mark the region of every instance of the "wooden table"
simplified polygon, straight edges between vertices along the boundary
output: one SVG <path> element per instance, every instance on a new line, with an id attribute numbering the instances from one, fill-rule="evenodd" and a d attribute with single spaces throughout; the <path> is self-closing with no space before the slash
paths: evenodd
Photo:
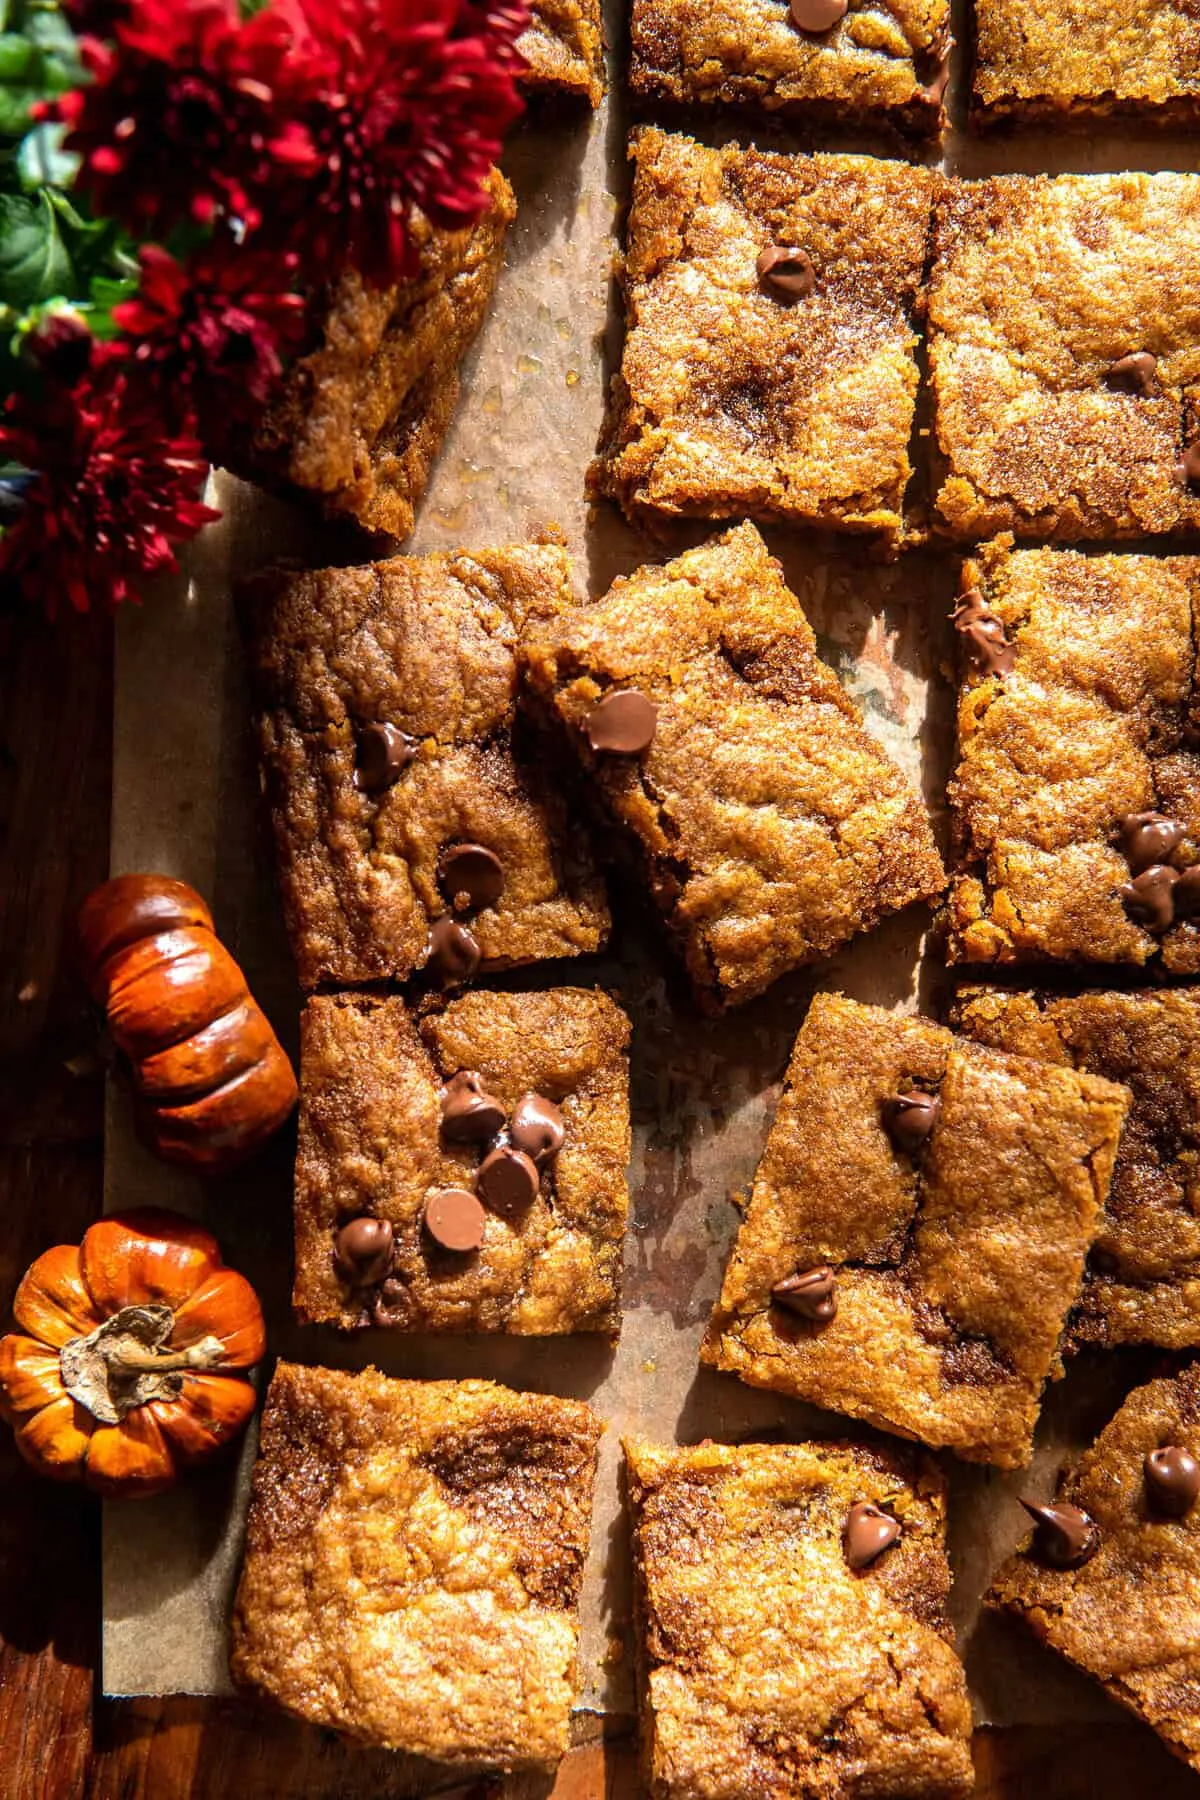
<path id="1" fill-rule="evenodd" d="M 6 1231 L 0 1244 L 0 1299 L 5 1313 L 22 1270 L 49 1243 L 76 1240 L 100 1207 L 103 1087 L 69 953 L 70 928 L 81 899 L 107 872 L 111 754 L 112 629 L 106 619 L 67 620 L 54 630 L 33 618 L 0 619 L 0 1195 Z M 0 1800 L 387 1800 L 403 1791 L 392 1758 L 353 1750 L 331 1736 L 240 1703 L 182 1698 L 110 1702 L 95 1697 L 99 1607 L 98 1506 L 79 1492 L 35 1480 L 16 1455 L 6 1430 L 0 1439 Z M 1110 1724 L 979 1732 L 975 1744 L 979 1800 L 1200 1800 L 1200 1783 L 1145 1730 L 1114 1713 Z M 569 1757 L 553 1789 L 553 1800 L 632 1800 L 636 1790 L 631 1746 L 618 1742 L 586 1746 Z M 493 1800 L 531 1800 L 546 1789 L 515 1782 L 491 1788 Z"/>

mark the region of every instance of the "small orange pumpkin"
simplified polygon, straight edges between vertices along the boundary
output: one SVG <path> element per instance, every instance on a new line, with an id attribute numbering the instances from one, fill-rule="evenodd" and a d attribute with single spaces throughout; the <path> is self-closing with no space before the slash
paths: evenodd
<path id="1" fill-rule="evenodd" d="M 210 1173 L 229 1168 L 254 1152 L 282 1125 L 297 1103 L 298 1092 L 293 1069 L 265 1015 L 250 994 L 242 970 L 215 935 L 212 917 L 202 898 L 188 884 L 160 875 L 125 875 L 106 882 L 86 899 L 78 921 L 81 961 L 91 997 L 104 1012 L 113 1042 L 128 1066 L 140 1123 L 153 1148 L 164 1158 Z"/>
<path id="2" fill-rule="evenodd" d="M 216 1240 L 189 1220 L 164 1210 L 144 1209 L 106 1216 L 88 1229 L 79 1245 L 53 1247 L 34 1261 L 18 1286 L 12 1310 L 20 1332 L 0 1337 L 0 1414 L 15 1427 L 17 1447 L 34 1469 L 57 1480 L 82 1480 L 102 1494 L 131 1497 L 151 1495 L 173 1486 L 184 1468 L 212 1457 L 242 1433 L 255 1408 L 255 1390 L 241 1374 L 262 1358 L 265 1345 L 264 1319 L 254 1291 L 244 1277 L 223 1265 Z"/>

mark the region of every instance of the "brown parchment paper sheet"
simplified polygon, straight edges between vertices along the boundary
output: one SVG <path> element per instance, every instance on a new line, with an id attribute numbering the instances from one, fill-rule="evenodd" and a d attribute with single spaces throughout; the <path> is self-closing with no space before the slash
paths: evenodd
<path id="1" fill-rule="evenodd" d="M 350 1341 L 290 1324 L 292 1133 L 243 1174 L 208 1187 L 153 1160 L 135 1141 L 120 1097 L 109 1104 L 107 1205 L 159 1202 L 202 1216 L 265 1299 L 273 1353 L 353 1368 L 373 1362 L 392 1375 L 488 1377 L 589 1399 L 606 1421 L 584 1604 L 582 1709 L 621 1716 L 633 1711 L 627 1545 L 618 1492 L 619 1438 L 626 1430 L 671 1440 L 845 1429 L 845 1424 L 697 1367 L 697 1347 L 738 1220 L 728 1194 L 749 1186 L 793 1038 L 816 985 L 906 1011 L 936 1011 L 945 971 L 922 953 L 927 914 L 910 910 L 825 965 L 717 1022 L 698 1021 L 653 939 L 621 907 L 608 956 L 528 973 L 529 983 L 594 980 L 617 985 L 634 1019 L 632 1089 L 635 1129 L 623 1331 L 617 1350 L 590 1340 L 423 1339 L 373 1332 Z M 624 122 L 618 97 L 595 117 L 535 121 L 515 136 L 505 161 L 521 203 L 493 313 L 467 368 L 462 401 L 409 547 L 414 552 L 506 542 L 553 523 L 568 535 L 581 587 L 599 594 L 616 573 L 675 550 L 638 537 L 607 507 L 589 522 L 582 479 L 599 431 L 606 375 L 620 334 L 610 272 L 625 191 Z M 300 1004 L 273 885 L 247 728 L 248 702 L 230 604 L 230 582 L 279 554 L 340 563 L 362 558 L 362 543 L 221 475 L 212 484 L 226 516 L 193 546 L 184 576 L 119 621 L 114 755 L 113 870 L 163 870 L 193 882 L 212 902 L 221 931 L 294 1055 Z M 249 1440 L 239 1460 L 155 1501 L 105 1509 L 103 1689 L 107 1694 L 228 1692 L 225 1641 L 253 1449 Z M 939 822 L 954 733 L 947 616 L 958 570 L 954 554 L 915 553 L 889 569 L 851 560 L 843 549 L 768 530 L 829 658 L 865 709 L 868 726 L 917 780 Z M 1133 1377 L 1111 1364 L 1077 1368 L 1049 1395 L 1033 1469 L 1020 1476 L 950 1465 L 956 1617 L 979 1718 L 1001 1723 L 1105 1716 L 1101 1695 L 1030 1641 L 976 1615 L 988 1573 L 1024 1532 L 1015 1492 L 1046 1490 L 1063 1455 L 1087 1441 Z M 953 131 L 945 166 L 968 175 L 999 170 L 1200 167 L 1196 146 L 1166 138 L 1023 136 L 981 146 Z M 623 61 L 623 7 L 613 7 L 608 26 Z M 964 62 L 956 57 L 955 90 L 961 104 Z M 741 125 L 739 136 L 788 142 Z M 895 153 L 882 139 L 857 147 Z"/>

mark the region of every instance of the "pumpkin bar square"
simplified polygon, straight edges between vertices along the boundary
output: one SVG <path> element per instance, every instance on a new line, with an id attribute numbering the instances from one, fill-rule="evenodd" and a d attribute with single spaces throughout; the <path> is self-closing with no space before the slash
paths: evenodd
<path id="1" fill-rule="evenodd" d="M 593 108 L 599 105 L 604 93 L 603 39 L 600 0 L 533 0 L 528 25 L 518 40 L 517 49 L 525 63 L 520 82 L 529 94 L 586 99 Z"/>
<path id="2" fill-rule="evenodd" d="M 1200 1345 L 1200 991 L 1189 989 L 1061 995 L 969 986 L 956 994 L 949 1020 L 958 1032 L 994 1048 L 1086 1070 L 1125 1085 L 1133 1095 L 1101 1224 L 1089 1254 L 1084 1284 L 1063 1340 L 1066 1350 L 1144 1343 L 1180 1350 Z"/>
<path id="3" fill-rule="evenodd" d="M 648 566 L 617 582 L 602 601 L 532 623 L 522 645 L 532 701 L 542 707 L 582 765 L 585 787 L 659 911 L 683 957 L 700 1003 L 711 1009 L 750 999 L 791 968 L 826 956 L 890 912 L 941 892 L 945 879 L 924 806 L 912 786 L 863 728 L 861 714 L 817 653 L 813 632 L 756 529 L 745 524 L 661 567 Z M 628 736 L 630 705 L 650 722 L 640 740 Z"/>
<path id="4" fill-rule="evenodd" d="M 975 0 L 976 57 L 970 120 L 978 129 L 1009 121 L 1040 123 L 1111 123 L 1127 117 L 1143 125 L 1178 127 L 1200 124 L 1200 20 L 1183 0 L 1146 5 L 1143 0 L 1124 0 L 1103 9 L 1075 6 L 1067 0 Z"/>
<path id="5" fill-rule="evenodd" d="M 1094 555 L 1056 549 L 1018 550 L 1000 540 L 965 562 L 957 618 L 964 673 L 958 708 L 958 763 L 948 789 L 953 821 L 955 869 L 949 911 L 949 956 L 959 962 L 1142 965 L 1178 975 L 1200 972 L 1200 748 L 1195 635 L 1200 606 L 1200 558 Z"/>
<path id="6" fill-rule="evenodd" d="M 935 426 L 935 522 L 948 536 L 973 541 L 997 532 L 1059 540 L 1117 539 L 1200 529 L 1200 175 L 1164 172 L 1010 177 L 944 184 L 935 207 L 934 254 L 928 289 L 928 343 Z"/>
<path id="7" fill-rule="evenodd" d="M 770 520 L 874 536 L 893 548 L 900 540 L 918 376 L 914 322 L 925 267 L 936 174 L 926 168 L 868 157 L 776 154 L 736 146 L 708 149 L 685 136 L 645 128 L 630 140 L 635 171 L 624 276 L 627 333 L 620 370 L 613 382 L 600 453 L 591 477 L 595 490 L 620 502 L 629 517 L 668 515 Z"/>
<path id="8" fill-rule="evenodd" d="M 516 638 L 527 623 L 572 603 L 569 558 L 557 546 L 528 544 L 490 551 L 387 560 L 355 568 L 269 573 L 248 584 L 244 594 L 263 778 L 278 854 L 284 910 L 301 983 L 306 987 L 405 979 L 428 963 L 445 978 L 597 950 L 610 924 L 603 889 L 582 830 L 570 815 L 553 774 L 524 739 L 517 713 Z"/>
<path id="9" fill-rule="evenodd" d="M 1016 1468 L 1028 1461 L 1044 1383 L 1057 1368 L 1059 1339 L 1083 1277 L 1086 1254 L 1101 1220 L 1130 1093 L 1102 1077 L 977 1046 L 920 1017 L 903 1016 L 818 993 L 797 1038 L 777 1111 L 702 1353 L 705 1361 L 759 1387 L 775 1389 L 976 1461 Z"/>
<path id="10" fill-rule="evenodd" d="M 310 998 L 302 1019 L 302 1096 L 295 1192 L 296 1274 L 293 1304 L 301 1322 L 433 1332 L 500 1332 L 541 1335 L 588 1331 L 617 1336 L 628 1195 L 625 1171 L 629 1156 L 628 1018 L 604 993 L 576 987 L 524 993 L 472 991 L 453 999 L 433 999 L 413 1013 L 400 998 L 347 993 Z"/>
<path id="11" fill-rule="evenodd" d="M 569 1717 L 578 1689 L 579 1598 L 587 1549 L 600 1422 L 583 1402 L 511 1391 L 490 1382 L 389 1380 L 373 1369 L 355 1375 L 279 1362 L 264 1410 L 232 1630 L 231 1669 L 236 1682 L 269 1698 L 300 1718 L 375 1745 L 456 1766 L 551 1770 L 568 1747 Z"/>
<path id="12" fill-rule="evenodd" d="M 985 1603 L 1020 1619 L 1046 1644 L 1102 1685 L 1107 1694 L 1157 1732 L 1173 1753 L 1200 1772 L 1200 1510 L 1200 1365 L 1193 1365 L 1134 1390 L 1076 1468 L 1066 1474 L 1022 1550 L 998 1570 Z"/>
<path id="13" fill-rule="evenodd" d="M 633 95 L 643 103 L 679 106 L 734 105 L 757 115 L 779 115 L 808 125 L 893 127 L 906 135 L 926 137 L 941 133 L 950 43 L 949 0 L 901 0 L 885 13 L 859 0 L 798 0 L 790 7 L 782 0 L 633 0 L 630 84 Z"/>
<path id="14" fill-rule="evenodd" d="M 654 1800 L 742 1800 L 753 1793 L 779 1800 L 854 1800 L 867 1795 L 948 1800 L 972 1791 L 970 1701 L 944 1608 L 951 1580 L 946 1554 L 946 1482 L 931 1460 L 895 1445 L 877 1447 L 852 1442 L 670 1448 L 630 1440 L 624 1443 L 632 1524 L 642 1759 L 646 1794 Z"/>
<path id="15" fill-rule="evenodd" d="M 494 169 L 487 182 L 488 206 L 476 225 L 455 230 L 436 228 L 418 214 L 413 219 L 414 273 L 394 287 L 370 287 L 351 270 L 313 308 L 308 345 L 290 366 L 281 391 L 250 442 L 229 455 L 230 465 L 260 484 L 288 496 L 318 503 L 330 515 L 348 515 L 370 532 L 407 538 L 458 401 L 461 363 L 483 324 L 501 267 L 506 232 L 517 210 L 508 181 Z"/>

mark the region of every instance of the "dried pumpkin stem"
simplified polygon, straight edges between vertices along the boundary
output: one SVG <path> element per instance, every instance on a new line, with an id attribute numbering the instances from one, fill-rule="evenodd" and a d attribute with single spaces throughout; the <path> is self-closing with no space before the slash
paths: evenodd
<path id="1" fill-rule="evenodd" d="M 105 1360 L 110 1371 L 118 1377 L 147 1373 L 159 1374 L 192 1369 L 212 1369 L 223 1360 L 224 1350 L 219 1339 L 209 1336 L 184 1350 L 163 1354 L 137 1349 L 126 1341 L 105 1349 Z"/>

